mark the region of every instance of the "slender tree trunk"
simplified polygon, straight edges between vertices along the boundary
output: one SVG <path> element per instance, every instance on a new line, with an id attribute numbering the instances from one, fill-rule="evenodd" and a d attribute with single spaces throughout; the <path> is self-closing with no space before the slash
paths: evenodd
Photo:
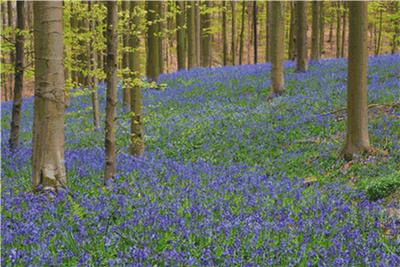
<path id="1" fill-rule="evenodd" d="M 228 45 L 227 42 L 228 37 L 227 36 L 227 24 L 226 5 L 226 1 L 224 0 L 222 2 L 222 28 L 223 46 L 223 65 L 226 66 L 227 64 Z"/>
<path id="2" fill-rule="evenodd" d="M 105 137 L 105 181 L 106 181 L 114 177 L 116 172 L 116 143 L 115 128 L 117 92 L 117 69 L 118 47 L 118 35 L 117 31 L 118 21 L 117 11 L 118 7 L 117 2 L 111 1 L 107 1 L 107 51 L 106 74 L 107 91 L 106 92 L 106 114 Z M 158 50 L 154 50 L 156 55 Z"/>
<path id="3" fill-rule="evenodd" d="M 297 52 L 297 62 L 296 71 L 299 72 L 303 72 L 307 71 L 308 66 L 307 65 L 307 21 L 306 6 L 306 2 L 304 1 L 299 1 L 295 3 L 296 7 L 296 22 L 298 26 L 297 31 L 296 38 Z"/>
<path id="4" fill-rule="evenodd" d="M 187 3 L 187 25 L 188 23 L 187 29 L 188 45 L 187 43 L 188 57 L 188 68 L 190 69 L 195 67 L 199 64 L 197 62 L 196 49 L 195 50 L 196 45 L 195 30 L 196 30 L 195 21 L 195 13 L 194 2 L 190 1 L 188 2 Z"/>
<path id="5" fill-rule="evenodd" d="M 6 73 L 2 72 L 1 75 L 1 86 L 2 94 L 1 96 L 2 100 L 7 101 L 8 81 L 7 77 L 9 76 Z M 1 31 L 3 32 L 6 26 L 7 27 L 8 26 L 7 19 L 7 4 L 6 2 L 2 2 L 1 5 L 2 20 Z M 2 56 L 1 59 L 2 66 L 6 66 L 4 65 L 7 64 L 7 60 L 6 56 Z M 1 35 L 0 34 L 1 42 L 4 42 L 4 37 Z"/>
<path id="6" fill-rule="evenodd" d="M 242 65 L 243 63 L 243 56 L 244 38 L 244 30 L 245 22 L 244 24 L 245 18 L 245 1 L 242 1 L 242 5 L 241 22 L 240 40 L 239 55 L 239 65 Z"/>
<path id="7" fill-rule="evenodd" d="M 284 89 L 284 68 L 283 64 L 284 56 L 284 11 L 283 2 L 279 1 L 273 1 L 272 4 L 272 14 L 271 37 L 271 50 L 272 72 L 271 70 L 272 89 L 271 94 L 269 98 L 272 98 L 283 93 Z"/>
<path id="8" fill-rule="evenodd" d="M 194 2 L 195 12 L 195 52 L 197 65 L 198 67 L 201 62 L 201 23 L 200 10 L 200 6 L 199 8 L 200 2 L 198 1 L 196 1 Z"/>
<path id="9" fill-rule="evenodd" d="M 9 144 L 12 152 L 18 145 L 20 124 L 21 116 L 22 96 L 23 86 L 24 64 L 24 37 L 22 33 L 25 29 L 24 5 L 24 1 L 17 1 L 17 23 L 16 28 L 17 28 L 15 49 L 16 53 L 15 71 L 14 94 L 11 125 Z"/>
<path id="10" fill-rule="evenodd" d="M 185 2 L 183 1 L 176 1 L 176 4 L 178 8 L 178 12 L 176 13 L 177 35 L 177 62 L 178 70 L 186 69 L 186 61 L 185 40 Z"/>
<path id="11" fill-rule="evenodd" d="M 393 30 L 393 34 L 391 44 L 391 53 L 393 54 L 397 53 L 399 44 L 400 27 L 400 23 L 398 19 L 394 18 L 392 20 Z M 399 2 L 392 2 L 391 6 L 392 14 L 393 18 L 394 17 L 394 13 L 395 14 L 400 11 L 399 10 L 400 5 Z"/>
<path id="12" fill-rule="evenodd" d="M 266 3 L 266 45 L 266 62 L 271 62 L 271 33 L 272 15 L 272 2 L 268 1 Z M 292 2 L 290 5 L 292 9 Z"/>
<path id="13" fill-rule="evenodd" d="M 247 42 L 246 46 L 247 54 L 247 64 L 251 64 L 251 47 L 253 35 L 252 30 L 252 3 L 253 2 L 249 1 L 247 3 L 247 22 L 248 20 L 247 27 Z"/>
<path id="14" fill-rule="evenodd" d="M 13 1 L 7 1 L 8 9 L 7 7 L 8 15 L 8 25 L 12 30 L 9 37 L 12 43 L 15 43 L 15 30 L 13 6 Z M 8 89 L 8 94 L 9 98 L 6 100 L 10 100 L 13 99 L 13 90 L 14 86 L 13 81 L 13 75 L 11 72 L 8 76 L 8 80 L 9 84 Z M 9 55 L 10 57 L 10 64 L 13 65 L 15 61 L 15 55 L 13 50 L 11 50 Z"/>
<path id="15" fill-rule="evenodd" d="M 90 41 L 88 53 L 90 56 L 89 66 L 90 72 L 89 79 L 90 88 L 92 92 L 91 95 L 92 95 L 93 123 L 95 129 L 99 129 L 99 104 L 97 88 L 98 81 L 96 73 L 97 69 L 97 52 L 94 44 L 97 39 L 97 35 L 93 35 Z M 96 26 L 95 17 L 92 15 L 89 24 L 89 31 L 96 34 Z M 92 14 L 92 1 L 88 1 L 88 14 Z"/>
<path id="16" fill-rule="evenodd" d="M 349 2 L 350 11 L 349 20 L 349 53 L 348 58 L 347 107 L 348 114 L 347 117 L 347 127 L 346 142 L 343 151 L 344 157 L 348 160 L 352 159 L 353 155 L 370 151 L 370 146 L 368 132 L 368 116 L 367 93 L 367 70 L 368 60 L 367 37 L 367 22 L 368 24 L 367 2 Z"/>
<path id="17" fill-rule="evenodd" d="M 377 47 L 375 53 L 375 55 L 379 55 L 380 53 L 381 46 L 382 34 L 383 15 L 383 11 L 384 10 L 380 9 L 379 14 L 379 26 L 377 42 Z"/>
<path id="18" fill-rule="evenodd" d="M 257 1 L 253 1 L 253 28 L 254 38 L 253 42 L 254 58 L 254 64 L 257 64 L 258 52 L 257 35 Z"/>
<path id="19" fill-rule="evenodd" d="M 318 61 L 319 61 L 320 57 L 320 43 L 319 45 L 320 37 L 320 17 L 319 2 L 314 0 L 312 3 L 312 41 L 311 56 L 311 60 Z"/>
<path id="20" fill-rule="evenodd" d="M 328 41 L 330 44 L 330 49 L 333 54 L 333 22 L 330 22 L 329 34 Z"/>
<path id="21" fill-rule="evenodd" d="M 132 27 L 131 33 L 129 39 L 129 45 L 134 51 L 130 53 L 129 62 L 129 66 L 133 76 L 133 85 L 131 88 L 131 112 L 133 112 L 133 116 L 131 120 L 131 134 L 130 138 L 131 142 L 130 147 L 130 154 L 138 156 L 144 153 L 144 128 L 142 110 L 142 97 L 140 84 L 134 81 L 140 80 L 140 64 L 141 56 L 139 48 L 140 46 L 140 39 L 137 33 L 136 27 L 140 27 L 139 26 L 141 22 L 140 17 L 135 10 L 139 6 L 139 2 L 132 1 L 130 8 L 130 18 L 132 22 L 130 24 Z"/>
<path id="22" fill-rule="evenodd" d="M 236 55 L 236 46 L 237 48 L 236 41 L 236 5 L 235 1 L 231 1 L 232 20 L 231 28 L 232 26 L 231 33 L 231 47 L 232 61 L 232 65 L 236 65 L 237 64 Z"/>
<path id="23" fill-rule="evenodd" d="M 320 58 L 322 58 L 322 56 L 324 53 L 324 36 L 325 30 L 324 32 L 325 26 L 325 14 L 324 3 L 323 1 L 319 1 L 318 4 L 319 4 L 320 14 L 320 27 L 319 34 L 320 42 L 319 40 L 320 50 Z"/>
<path id="24" fill-rule="evenodd" d="M 129 76 L 129 55 L 127 50 L 129 49 L 128 40 L 128 34 L 124 28 L 128 25 L 124 25 L 123 29 L 122 40 L 122 64 L 123 88 L 122 86 L 123 92 L 123 106 L 125 110 L 129 111 L 130 103 L 130 90 L 128 84 Z M 128 1 L 122 1 L 122 8 L 123 16 L 128 18 L 130 2 Z"/>
<path id="25" fill-rule="evenodd" d="M 35 191 L 42 185 L 44 190 L 52 190 L 56 191 L 62 187 L 66 187 L 66 172 L 64 162 L 64 111 L 65 107 L 64 98 L 64 79 L 63 56 L 63 10 L 61 1 L 47 2 L 38 1 L 34 3 L 35 78 L 34 117 L 33 125 L 32 156 L 32 184 Z"/>
<path id="26" fill-rule="evenodd" d="M 163 29 L 165 28 L 164 16 L 163 11 L 163 6 L 164 2 L 162 1 L 157 1 L 157 17 L 159 21 L 158 22 L 156 28 L 157 26 L 157 37 L 156 39 L 158 43 L 158 55 L 159 65 L 158 63 L 159 69 L 159 74 L 165 73 L 164 72 L 164 52 L 163 54 L 164 48 L 164 33 Z M 169 3 L 166 0 L 165 4 Z"/>
<path id="27" fill-rule="evenodd" d="M 346 6 L 346 2 L 344 2 L 343 5 L 343 12 L 342 17 L 343 21 L 342 26 L 342 36 L 341 53 L 341 54 L 342 59 L 345 55 L 345 50 L 346 32 L 347 25 L 346 19 L 347 13 Z"/>
<path id="28" fill-rule="evenodd" d="M 336 29 L 336 57 L 339 58 L 340 56 L 341 37 L 341 13 L 340 2 L 336 2 L 337 22 Z"/>
<path id="29" fill-rule="evenodd" d="M 295 60 L 295 47 L 296 43 L 295 36 L 295 26 L 296 28 L 295 21 L 295 15 L 294 2 L 290 2 L 290 20 L 289 39 L 288 58 L 290 60 Z"/>
<path id="30" fill-rule="evenodd" d="M 202 43 L 201 48 L 202 48 L 201 52 L 202 52 L 201 60 L 202 66 L 207 67 L 211 66 L 211 60 L 210 56 L 211 46 L 211 36 L 210 31 L 211 23 L 210 12 L 209 14 L 208 12 L 201 15 L 202 16 L 201 21 L 202 27 L 202 33 L 201 37 Z M 212 2 L 208 1 L 205 1 L 204 4 L 206 8 L 207 11 L 212 3 Z"/>
<path id="31" fill-rule="evenodd" d="M 146 1 L 147 16 L 147 20 L 148 24 L 147 29 L 147 52 L 146 75 L 149 80 L 153 81 L 157 81 L 160 73 L 159 43 L 157 35 L 158 33 L 158 25 L 156 21 L 158 20 L 158 7 L 159 3 L 155 1 Z"/>

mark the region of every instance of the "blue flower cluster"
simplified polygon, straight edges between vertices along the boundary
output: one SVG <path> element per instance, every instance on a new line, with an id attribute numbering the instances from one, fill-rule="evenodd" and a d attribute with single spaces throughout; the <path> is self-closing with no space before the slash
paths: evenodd
<path id="1" fill-rule="evenodd" d="M 389 173 L 398 167 L 400 157 L 399 110 L 371 111 L 370 127 L 372 142 L 378 149 L 391 151 L 386 158 L 369 159 L 368 165 L 342 171 L 337 155 L 343 140 L 345 121 L 326 112 L 346 105 L 346 61 L 334 59 L 313 63 L 307 73 L 295 73 L 293 62 L 285 63 L 286 94 L 268 102 L 270 64 L 215 68 L 201 68 L 161 76 L 161 82 L 167 84 L 166 91 L 144 90 L 147 152 L 141 157 L 135 158 L 127 154 L 129 122 L 119 105 L 117 176 L 110 187 L 105 188 L 102 183 L 104 161 L 103 132 L 92 130 L 90 95 L 73 97 L 66 115 L 66 150 L 65 155 L 69 189 L 52 198 L 44 194 L 30 193 L 30 173 L 32 98 L 24 99 L 20 147 L 13 155 L 8 149 L 9 125 L 12 102 L 2 102 L 2 179 L 1 264 L 5 266 L 256 266 L 400 266 L 400 220 L 388 214 L 384 203 L 367 201 L 363 193 L 348 184 L 348 175 L 362 180 Z M 384 103 L 398 100 L 400 93 L 400 55 L 371 57 L 369 67 L 369 102 Z M 101 85 L 101 109 L 104 110 L 104 89 Z M 311 177 L 317 181 L 307 186 L 303 180 Z"/>

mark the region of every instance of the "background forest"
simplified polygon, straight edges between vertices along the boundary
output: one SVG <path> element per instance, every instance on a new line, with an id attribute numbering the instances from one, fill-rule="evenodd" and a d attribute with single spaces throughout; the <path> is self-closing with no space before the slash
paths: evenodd
<path id="1" fill-rule="evenodd" d="M 1 246 L 1 264 L 5 266 L 400 266 L 400 2 L 394 1 L 124 1 L 1 1 Z"/>

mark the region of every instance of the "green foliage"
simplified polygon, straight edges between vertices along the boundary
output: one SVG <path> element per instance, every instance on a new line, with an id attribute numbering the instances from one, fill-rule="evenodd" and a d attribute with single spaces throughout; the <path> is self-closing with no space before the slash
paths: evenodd
<path id="1" fill-rule="evenodd" d="M 375 201 L 386 197 L 400 188 L 400 171 L 396 171 L 398 172 L 393 173 L 390 175 L 383 177 L 379 177 L 374 181 L 367 187 L 366 191 L 368 198 Z"/>

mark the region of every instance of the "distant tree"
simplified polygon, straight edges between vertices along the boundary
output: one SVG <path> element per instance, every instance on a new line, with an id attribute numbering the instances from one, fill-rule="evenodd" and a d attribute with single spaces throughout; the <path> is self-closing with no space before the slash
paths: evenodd
<path id="1" fill-rule="evenodd" d="M 400 16 L 400 3 L 395 1 L 391 3 L 390 8 L 390 13 L 391 11 L 390 17 L 390 21 L 392 25 L 393 29 L 391 44 L 391 53 L 394 54 L 398 52 L 398 48 L 400 41 L 400 24 L 399 20 Z"/>
<path id="2" fill-rule="evenodd" d="M 142 99 L 140 79 L 140 66 L 141 54 L 139 49 L 140 45 L 140 37 L 139 35 L 141 22 L 139 8 L 139 2 L 135 1 L 132 1 L 130 7 L 130 26 L 131 24 L 129 39 L 129 45 L 131 50 L 129 58 L 129 66 L 132 79 L 130 82 L 131 98 L 130 100 L 132 116 L 131 123 L 131 136 L 130 138 L 131 142 L 129 151 L 133 155 L 140 155 L 144 153 L 144 129 L 142 111 Z"/>
<path id="3" fill-rule="evenodd" d="M 324 39 L 325 30 L 324 32 L 325 24 L 325 15 L 324 2 L 322 1 L 318 1 L 320 12 L 320 23 L 319 28 L 320 26 L 319 34 L 320 42 L 319 40 L 320 50 L 320 58 L 324 52 L 324 43 L 325 37 Z"/>
<path id="4" fill-rule="evenodd" d="M 296 52 L 297 60 L 296 71 L 301 72 L 306 72 L 308 67 L 307 62 L 307 22 L 306 5 L 306 1 L 298 1 L 295 3 L 296 9 L 296 21 L 297 27 L 296 36 L 297 54 Z"/>
<path id="5" fill-rule="evenodd" d="M 284 56 L 284 13 L 283 2 L 277 1 L 272 2 L 272 7 L 271 42 L 271 53 L 272 69 L 271 73 L 272 87 L 271 94 L 269 97 L 270 99 L 274 97 L 283 93 L 284 89 L 284 68 L 283 64 Z"/>
<path id="6" fill-rule="evenodd" d="M 146 1 L 147 19 L 147 54 L 146 75 L 149 80 L 153 81 L 157 81 L 160 73 L 160 63 L 159 52 L 160 54 L 159 48 L 158 31 L 159 30 L 158 23 L 159 15 L 158 17 L 159 7 L 160 2 L 154 1 Z"/>
<path id="7" fill-rule="evenodd" d="M 190 69 L 195 67 L 198 65 L 196 53 L 196 40 L 195 33 L 196 29 L 195 22 L 195 13 L 194 2 L 190 1 L 186 1 L 187 19 L 187 36 L 188 40 L 187 44 L 188 60 L 188 68 Z"/>
<path id="8" fill-rule="evenodd" d="M 22 96 L 23 86 L 24 64 L 24 38 L 23 31 L 25 30 L 24 1 L 17 1 L 17 8 L 16 12 L 17 18 L 16 32 L 15 55 L 15 65 L 14 88 L 14 94 L 11 125 L 9 144 L 12 151 L 17 147 L 19 138 L 19 132 L 21 116 Z"/>
<path id="9" fill-rule="evenodd" d="M 294 2 L 291 1 L 290 4 L 290 20 L 289 39 L 288 58 L 290 60 L 295 60 L 295 54 L 296 50 L 295 45 L 295 32 L 296 34 L 295 27 L 296 29 L 295 20 L 295 13 Z"/>
<path id="10" fill-rule="evenodd" d="M 163 6 L 164 4 L 168 5 L 168 1 L 165 2 L 161 1 L 155 1 L 157 2 L 156 9 L 157 14 L 156 33 L 156 40 L 158 44 L 158 58 L 159 74 L 165 73 L 164 72 L 164 38 L 163 40 L 165 24 L 164 22 L 165 20 L 165 15 L 163 11 Z"/>
<path id="11" fill-rule="evenodd" d="M 202 39 L 201 50 L 202 54 L 201 59 L 201 65 L 205 67 L 207 67 L 211 66 L 211 35 L 210 31 L 211 23 L 211 18 L 209 9 L 212 5 L 212 1 L 204 1 L 204 7 L 205 11 L 201 14 L 201 23 L 202 27 L 201 41 Z"/>
<path id="12" fill-rule="evenodd" d="M 243 61 L 243 56 L 244 38 L 244 28 L 245 14 L 245 10 L 246 4 L 245 6 L 245 1 L 242 1 L 241 26 L 240 34 L 239 51 L 239 64 L 242 65 Z"/>
<path id="13" fill-rule="evenodd" d="M 378 6 L 379 16 L 379 21 L 378 25 L 379 25 L 378 31 L 377 44 L 375 48 L 374 54 L 377 55 L 381 54 L 380 53 L 382 40 L 382 34 L 383 16 L 383 11 L 384 9 L 382 4 Z"/>
<path id="14" fill-rule="evenodd" d="M 227 65 L 228 49 L 227 38 L 228 40 L 227 29 L 227 24 L 226 5 L 226 1 L 224 0 L 222 2 L 222 25 L 223 49 L 223 65 L 225 66 Z"/>
<path id="15" fill-rule="evenodd" d="M 34 106 L 32 152 L 32 179 L 33 189 L 37 190 L 39 186 L 43 186 L 43 189 L 56 191 L 62 187 L 66 186 L 66 174 L 64 162 L 64 111 L 65 107 L 64 98 L 64 79 L 63 56 L 63 10 L 61 1 L 35 1 L 33 5 L 34 9 L 34 33 L 35 55 L 35 89 Z"/>
<path id="16" fill-rule="evenodd" d="M 122 85 L 123 96 L 122 100 L 124 109 L 129 111 L 130 103 L 130 89 L 128 84 L 129 76 L 129 54 L 128 50 L 129 50 L 128 38 L 129 33 L 124 28 L 122 31 L 122 69 L 123 87 Z M 129 16 L 129 13 L 130 1 L 122 1 L 122 11 L 126 21 Z M 128 25 L 123 25 L 126 26 Z"/>
<path id="17" fill-rule="evenodd" d="M 106 181 L 114 177 L 116 172 L 116 143 L 115 128 L 117 93 L 117 69 L 118 47 L 118 32 L 117 34 L 118 19 L 117 12 L 118 6 L 116 1 L 108 1 L 107 3 L 107 50 L 106 73 L 106 82 L 107 86 L 106 97 L 106 111 L 105 134 L 105 181 Z M 157 48 L 154 53 L 158 56 Z"/>
<path id="18" fill-rule="evenodd" d="M 336 23 L 336 57 L 338 58 L 340 57 L 341 45 L 341 10 L 340 3 L 338 0 L 336 3 Z"/>
<path id="19" fill-rule="evenodd" d="M 196 66 L 199 66 L 201 62 L 201 25 L 200 6 L 200 1 L 194 1 L 194 5 L 195 25 L 195 50 L 196 62 Z"/>
<path id="20" fill-rule="evenodd" d="M 176 1 L 176 4 L 178 9 L 176 15 L 177 37 L 177 64 L 178 70 L 186 69 L 186 59 L 185 40 L 186 42 L 185 29 L 186 25 L 185 20 L 185 2 L 183 1 Z"/>
<path id="21" fill-rule="evenodd" d="M 346 21 L 347 13 L 347 9 L 346 2 L 343 2 L 342 17 L 342 37 L 341 39 L 342 41 L 340 49 L 340 56 L 343 58 L 345 55 L 345 45 L 347 29 L 347 19 Z"/>
<path id="22" fill-rule="evenodd" d="M 320 18 L 320 6 L 319 1 L 314 0 L 312 3 L 312 39 L 311 56 L 311 60 L 318 61 L 320 58 L 320 50 L 321 52 L 320 45 Z"/>
<path id="23" fill-rule="evenodd" d="M 368 132 L 368 116 L 367 93 L 367 68 L 368 62 L 367 33 L 368 15 L 367 11 L 368 7 L 368 2 L 355 2 L 349 2 L 350 13 L 349 16 L 349 51 L 348 60 L 347 99 L 347 125 L 346 142 L 343 151 L 344 157 L 348 160 L 352 159 L 355 154 L 366 152 L 370 151 L 370 146 Z"/>
<path id="24" fill-rule="evenodd" d="M 253 42 L 254 60 L 254 64 L 257 64 L 258 53 L 257 34 L 257 1 L 253 1 L 253 35 L 254 33 Z"/>

